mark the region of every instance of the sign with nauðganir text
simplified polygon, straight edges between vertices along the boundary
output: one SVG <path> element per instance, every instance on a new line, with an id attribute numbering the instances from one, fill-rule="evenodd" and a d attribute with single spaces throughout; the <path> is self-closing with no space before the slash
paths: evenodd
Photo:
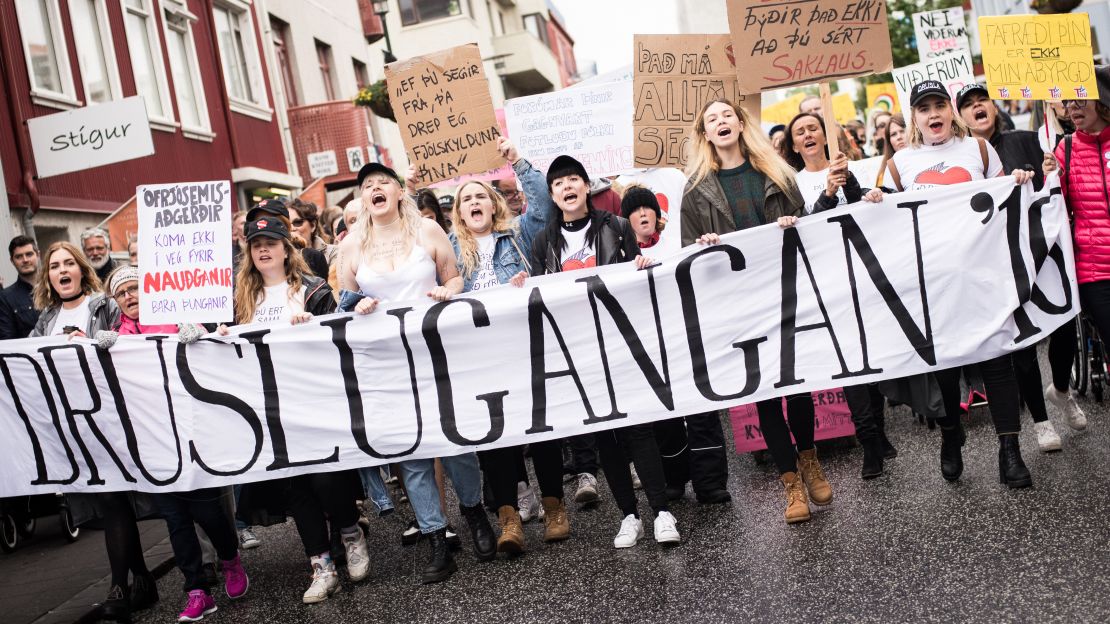
<path id="1" fill-rule="evenodd" d="M 227 322 L 233 320 L 231 210 L 233 195 L 230 181 L 209 181 L 140 186 L 136 190 L 139 239 L 140 303 L 140 323 L 147 324 Z"/>
<path id="2" fill-rule="evenodd" d="M 749 93 L 886 72 L 893 68 L 885 3 L 881 0 L 797 0 L 789 2 L 768 2 L 760 0 L 727 0 L 729 27 L 736 57 L 740 90 Z"/>
<path id="3" fill-rule="evenodd" d="M 477 44 L 468 44 L 390 64 L 385 69 L 391 104 L 410 162 L 416 169 L 417 185 L 424 186 L 470 173 L 479 174 L 498 167 L 505 162 L 498 150 L 498 142 L 502 134 L 496 119 L 482 60 Z"/>
<path id="4" fill-rule="evenodd" d="M 135 96 L 120 100 L 29 119 L 27 124 L 38 177 L 43 178 L 92 168 L 151 155 L 155 152 L 143 97 Z"/>
<path id="5" fill-rule="evenodd" d="M 931 11 L 913 13 L 912 18 L 919 57 L 922 62 L 953 52 L 970 49 L 963 7 L 950 7 Z"/>
<path id="6" fill-rule="evenodd" d="M 979 18 L 979 32 L 983 61 L 983 68 L 990 96 L 995 99 L 1098 99 L 1099 95 L 1093 64 L 1092 31 L 1087 13 L 1056 15 L 983 16 Z"/>

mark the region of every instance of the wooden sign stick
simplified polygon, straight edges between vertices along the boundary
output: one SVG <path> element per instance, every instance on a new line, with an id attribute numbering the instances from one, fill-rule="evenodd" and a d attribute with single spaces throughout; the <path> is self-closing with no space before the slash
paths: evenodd
<path id="1" fill-rule="evenodd" d="M 835 160 L 840 155 L 839 139 L 842 134 L 840 127 L 836 120 L 833 105 L 833 101 L 830 89 L 828 83 L 822 82 L 819 86 L 819 95 L 822 101 L 823 115 L 826 132 L 827 145 L 829 154 L 829 161 Z"/>

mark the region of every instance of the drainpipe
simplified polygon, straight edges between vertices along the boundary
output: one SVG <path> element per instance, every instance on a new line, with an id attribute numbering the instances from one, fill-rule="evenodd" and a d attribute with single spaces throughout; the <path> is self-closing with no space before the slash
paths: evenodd
<path id="1" fill-rule="evenodd" d="M 230 100 L 222 65 L 222 58 L 219 47 L 218 35 L 215 29 L 214 18 L 214 0 L 205 0 L 205 4 L 209 18 L 212 54 L 215 61 L 219 93 L 222 100 L 222 108 L 227 129 L 230 149 L 234 168 L 240 168 L 240 160 L 237 148 L 238 143 L 230 105 Z"/>
<path id="2" fill-rule="evenodd" d="M 25 234 L 36 240 L 33 218 L 40 208 L 40 199 L 31 165 L 33 155 L 26 129 L 26 115 L 23 110 L 21 103 L 15 95 L 14 85 L 8 84 L 7 96 L 11 120 L 11 125 L 15 139 L 21 167 L 23 188 L 27 191 L 29 199 L 29 209 L 22 214 L 22 225 Z M 4 13 L 0 10 L 0 31 L 2 38 L 8 45 L 0 49 L 5 74 L 13 79 L 15 75 L 11 50 L 11 46 L 20 39 L 20 34 L 13 31 L 13 24 L 3 18 Z M 7 192 L 1 188 L 0 192 Z"/>

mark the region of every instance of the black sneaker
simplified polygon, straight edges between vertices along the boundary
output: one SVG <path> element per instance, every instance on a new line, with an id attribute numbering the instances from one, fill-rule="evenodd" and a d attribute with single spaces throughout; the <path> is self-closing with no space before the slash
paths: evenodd
<path id="1" fill-rule="evenodd" d="M 708 492 L 697 493 L 697 500 L 699 504 L 722 504 L 731 502 L 732 498 L 729 492 L 725 489 L 709 490 Z"/>
<path id="2" fill-rule="evenodd" d="M 416 520 L 411 520 L 401 535 L 401 542 L 403 546 L 411 546 L 416 544 L 421 540 L 423 536 L 419 528 Z"/>
<path id="3" fill-rule="evenodd" d="M 110 589 L 104 601 L 101 605 L 99 611 L 100 619 L 109 621 L 122 622 L 130 622 L 130 607 L 128 595 L 125 589 L 118 585 L 113 585 Z"/>
<path id="4" fill-rule="evenodd" d="M 151 607 L 159 600 L 159 596 L 157 588 L 156 581 L 152 575 L 148 574 L 146 575 L 136 575 L 131 588 L 130 601 L 130 606 L 133 611 L 143 610 Z"/>

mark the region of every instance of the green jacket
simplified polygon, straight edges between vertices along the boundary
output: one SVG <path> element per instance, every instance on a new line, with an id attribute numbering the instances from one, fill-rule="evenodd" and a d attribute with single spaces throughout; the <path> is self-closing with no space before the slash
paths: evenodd
<path id="1" fill-rule="evenodd" d="M 716 174 L 712 173 L 695 186 L 688 182 L 684 190 L 681 208 L 681 245 L 686 246 L 692 244 L 701 236 L 708 233 L 723 235 L 735 231 L 735 224 L 732 212 Z M 804 201 L 798 189 L 793 185 L 785 191 L 772 182 L 770 178 L 766 178 L 763 212 L 766 223 L 773 223 L 783 216 L 803 216 Z"/>

